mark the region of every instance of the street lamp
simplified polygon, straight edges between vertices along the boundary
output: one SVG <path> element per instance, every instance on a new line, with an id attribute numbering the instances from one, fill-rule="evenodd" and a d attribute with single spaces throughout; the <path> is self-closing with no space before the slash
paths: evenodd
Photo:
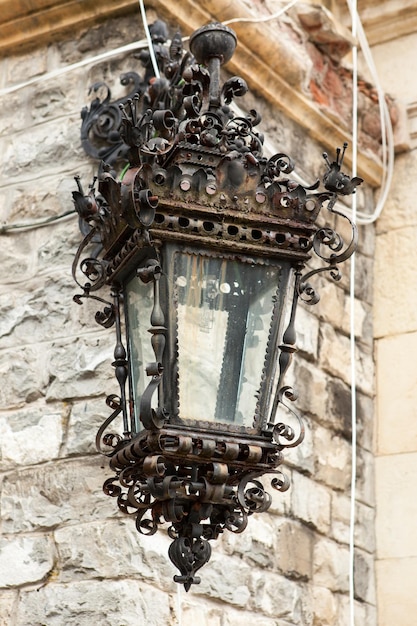
<path id="1" fill-rule="evenodd" d="M 232 57 L 237 41 L 233 31 L 219 23 L 205 25 L 190 37 L 190 53 L 184 54 L 178 35 L 167 49 L 159 21 L 152 30 L 163 77 L 142 81 L 132 73 L 128 76 L 138 93 L 116 107 L 108 95 L 83 111 L 82 141 L 87 153 L 108 158 L 87 194 L 78 179 L 74 200 L 85 237 L 74 260 L 73 271 L 82 292 L 74 299 L 93 298 L 103 304 L 95 319 L 105 327 L 116 326 L 116 344 L 113 364 L 121 392 L 106 399 L 113 412 L 97 432 L 97 450 L 108 455 L 114 475 L 105 482 L 104 492 L 116 498 L 120 509 L 135 516 L 138 532 L 151 535 L 165 522 L 172 541 L 168 554 L 181 573 L 173 578 L 187 589 L 201 581 L 195 572 L 210 559 L 210 543 L 226 529 L 240 534 L 246 527 L 250 514 L 267 510 L 272 499 L 258 478 L 272 473 L 272 487 L 284 492 L 290 484 L 280 469 L 283 449 L 299 445 L 305 433 L 301 421 L 287 404 L 295 395 L 283 381 L 296 345 L 294 323 L 298 298 L 313 305 L 319 299 L 309 280 L 323 270 L 339 279 L 338 264 L 353 254 L 357 239 L 356 228 L 351 224 L 352 238 L 346 245 L 331 228 L 315 225 L 323 205 L 334 214 L 337 196 L 352 193 L 361 180 L 341 173 L 345 145 L 332 163 L 325 154 L 324 190 L 303 186 L 290 177 L 294 165 L 284 152 L 267 159 L 262 152 L 263 136 L 256 129 L 261 117 L 253 110 L 248 115 L 234 114 L 233 99 L 247 92 L 244 80 L 234 76 L 221 85 L 220 67 Z M 111 169 L 116 156 L 122 155 L 129 161 L 119 179 Z M 309 271 L 304 269 L 312 251 L 325 261 L 323 267 Z M 107 129 L 107 147 L 92 148 L 98 136 L 103 141 L 103 128 Z M 109 286 L 111 300 L 98 295 L 98 290 Z M 283 405 L 290 416 L 284 421 L 276 416 Z"/>

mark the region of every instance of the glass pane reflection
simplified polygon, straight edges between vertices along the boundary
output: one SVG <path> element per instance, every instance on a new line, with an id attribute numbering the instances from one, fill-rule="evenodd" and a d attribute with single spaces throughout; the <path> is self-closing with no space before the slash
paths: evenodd
<path id="1" fill-rule="evenodd" d="M 177 329 L 179 385 L 179 414 L 181 418 L 214 421 L 225 423 L 233 422 L 248 427 L 252 426 L 266 353 L 272 314 L 280 270 L 276 267 L 246 263 L 228 259 L 211 258 L 201 255 L 176 252 L 175 257 L 175 298 L 177 302 Z"/>
<path id="2" fill-rule="evenodd" d="M 145 369 L 148 364 L 156 360 L 151 343 L 151 336 L 148 331 L 151 325 L 150 321 L 153 305 L 153 282 L 145 284 L 136 276 L 128 283 L 125 293 L 126 311 L 129 330 L 129 350 L 131 370 L 131 382 L 133 394 L 135 401 L 135 411 L 136 423 L 140 428 L 139 413 L 139 406 L 140 398 L 149 383 L 150 379 L 147 375 Z M 158 403 L 155 396 L 154 404 Z"/>

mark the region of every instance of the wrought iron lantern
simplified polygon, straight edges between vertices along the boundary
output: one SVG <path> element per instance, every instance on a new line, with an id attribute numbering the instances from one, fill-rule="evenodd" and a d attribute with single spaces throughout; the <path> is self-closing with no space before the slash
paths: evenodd
<path id="1" fill-rule="evenodd" d="M 267 510 L 272 499 L 259 479 L 263 474 L 272 474 L 272 487 L 284 492 L 290 484 L 281 470 L 284 449 L 297 446 L 303 439 L 304 427 L 288 404 L 295 396 L 283 380 L 295 349 L 294 319 L 299 298 L 312 305 L 319 299 L 309 280 L 323 270 L 339 279 L 338 264 L 348 258 L 356 248 L 357 232 L 351 223 L 352 238 L 346 245 L 330 227 L 317 227 L 316 220 L 323 206 L 334 214 L 337 196 L 353 193 L 362 179 L 348 177 L 341 170 L 345 146 L 332 163 L 325 154 L 326 168 L 321 192 L 318 183 L 306 188 L 290 177 L 294 164 L 284 152 L 267 159 L 262 153 L 263 137 L 256 129 L 261 117 L 254 111 L 244 115 L 234 113 L 233 100 L 248 90 L 244 80 L 234 76 L 221 85 L 220 68 L 232 57 L 236 44 L 235 32 L 219 23 L 208 24 L 191 35 L 189 53 L 184 53 L 178 34 L 167 47 L 163 24 L 157 22 L 152 31 L 162 77 L 152 78 L 146 53 L 141 58 L 147 69 L 144 80 L 132 72 L 121 79 L 132 86 L 134 95 L 113 104 L 108 87 L 104 99 L 97 98 L 82 113 L 82 141 L 88 154 L 104 158 L 97 179 L 85 194 L 78 178 L 74 199 L 84 237 L 74 261 L 73 274 L 82 291 L 75 299 L 92 298 L 101 304 L 95 320 L 104 327 L 116 326 L 116 342 L 113 364 L 120 392 L 106 399 L 112 412 L 100 428 L 96 440 L 98 451 L 108 455 L 114 475 L 105 482 L 104 492 L 117 499 L 119 509 L 134 516 L 138 532 L 151 535 L 165 522 L 172 541 L 168 554 L 181 573 L 173 578 L 187 589 L 201 581 L 195 572 L 210 559 L 210 543 L 224 531 L 243 532 L 251 514 Z M 322 267 L 307 272 L 305 265 L 313 252 L 325 261 Z M 129 161 L 119 178 L 111 168 L 120 156 Z M 281 406 L 288 407 L 288 420 L 277 417 Z M 98 290 L 109 287 L 112 298 L 106 299 Z M 92 87 L 97 92 L 103 83 Z"/>

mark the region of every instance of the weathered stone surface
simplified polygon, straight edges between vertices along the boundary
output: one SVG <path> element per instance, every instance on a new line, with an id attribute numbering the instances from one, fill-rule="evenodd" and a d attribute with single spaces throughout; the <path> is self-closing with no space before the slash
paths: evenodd
<path id="1" fill-rule="evenodd" d="M 25 173 L 28 178 L 30 169 L 30 176 L 33 177 L 36 171 L 41 171 L 52 164 L 63 162 L 69 151 L 75 155 L 80 151 L 78 135 L 79 131 L 79 116 L 74 116 L 59 124 L 52 122 L 33 127 L 31 133 L 13 135 L 12 140 L 8 143 L 4 156 L 3 165 L 0 171 L 5 178 Z"/>
<path id="2" fill-rule="evenodd" d="M 374 451 L 374 421 L 373 417 L 374 411 L 374 399 L 359 392 L 356 394 L 357 400 L 357 411 L 356 415 L 357 419 L 357 440 L 360 446 L 365 449 L 372 452 Z"/>
<path id="3" fill-rule="evenodd" d="M 64 450 L 64 454 L 72 455 L 96 453 L 96 448 L 95 439 L 98 429 L 112 412 L 105 402 L 105 397 L 97 399 L 90 399 L 86 401 L 76 401 L 70 411 L 67 435 Z M 113 429 L 119 433 L 119 420 L 113 421 Z"/>
<path id="4" fill-rule="evenodd" d="M 33 285 L 33 290 L 23 289 L 17 289 L 11 294 L 0 297 L 0 306 L 5 313 L 0 325 L 0 335 L 2 346 L 11 348 L 20 342 L 22 345 L 49 341 L 67 334 L 69 329 L 72 296 L 74 291 L 66 276 L 47 276 L 42 280 L 37 280 L 37 286 Z"/>
<path id="5" fill-rule="evenodd" d="M 29 465 L 44 462 L 58 457 L 63 436 L 63 412 L 57 412 L 50 408 L 46 409 L 41 407 L 31 406 L 24 410 L 4 415 L 0 421 L 0 467 L 5 468 L 17 465 Z"/>
<path id="6" fill-rule="evenodd" d="M 306 477 L 299 473 L 293 472 L 292 479 L 291 494 L 292 512 L 295 517 L 311 527 L 316 529 L 325 534 L 329 531 L 330 525 L 330 517 L 331 497 L 329 492 L 325 487 Z"/>
<path id="7" fill-rule="evenodd" d="M 12 84 L 24 81 L 35 76 L 45 73 L 47 69 L 47 48 L 41 48 L 32 52 L 14 56 L 10 56 L 7 60 L 7 75 L 8 83 Z"/>
<path id="8" fill-rule="evenodd" d="M 250 605 L 255 611 L 259 611 L 270 617 L 286 619 L 295 624 L 301 622 L 301 613 L 302 609 L 301 602 L 302 589 L 294 582 L 289 580 L 282 576 L 269 572 L 253 572 L 251 579 L 251 588 L 252 596 Z"/>
<path id="9" fill-rule="evenodd" d="M 348 337 L 337 333 L 330 325 L 326 324 L 321 327 L 320 363 L 324 370 L 333 375 L 338 377 L 348 385 L 351 381 L 350 354 L 350 343 Z M 372 395 L 373 389 L 373 371 L 374 367 L 372 353 L 370 347 L 356 344 L 355 349 L 355 363 L 357 387 L 366 394 Z"/>
<path id="10" fill-rule="evenodd" d="M 3 383 L 0 389 L 0 404 L 3 409 L 10 410 L 23 407 L 27 403 L 40 399 L 43 395 L 47 384 L 47 379 L 45 363 L 45 354 L 39 352 L 39 345 L 34 345 L 7 351 L 1 350 L 0 374 Z M 13 367 L 9 366 L 13 363 Z"/>
<path id="11" fill-rule="evenodd" d="M 275 560 L 281 572 L 286 576 L 293 579 L 310 580 L 312 576 L 312 561 L 314 538 L 314 533 L 303 525 L 291 520 L 280 520 L 276 527 L 275 556 Z"/>
<path id="12" fill-rule="evenodd" d="M 225 567 L 224 558 L 217 552 L 212 555 L 211 559 L 204 569 L 204 576 L 201 577 L 201 584 L 193 589 L 194 594 L 200 594 L 214 598 L 220 601 L 234 606 L 247 607 L 248 603 L 251 603 L 251 592 L 250 588 L 251 575 L 253 568 L 236 557 L 227 557 L 227 567 Z M 229 581 L 233 581 L 232 586 Z"/>
<path id="13" fill-rule="evenodd" d="M 354 558 L 354 575 L 355 597 L 360 600 L 374 605 L 376 600 L 375 591 L 375 584 L 373 562 L 373 556 L 366 553 L 356 548 Z"/>
<path id="14" fill-rule="evenodd" d="M 9 590 L 5 591 L 1 590 L 0 593 L 0 623 L 9 624 L 13 624 L 14 614 L 15 616 L 18 600 L 18 590 Z"/>
<path id="15" fill-rule="evenodd" d="M 87 520 L 102 519 L 116 515 L 118 511 L 116 501 L 102 493 L 102 485 L 105 479 L 111 475 L 103 459 L 96 457 L 88 460 L 57 462 L 43 465 L 10 473 L 4 478 L 1 496 L 1 504 L 4 532 L 13 533 L 50 528 L 66 522 L 79 523 Z"/>
<path id="16" fill-rule="evenodd" d="M 317 426 L 314 435 L 314 446 L 316 462 L 315 475 L 319 480 L 327 484 L 331 487 L 341 490 L 347 490 L 350 484 L 351 464 L 351 447 L 346 440 L 334 434 L 327 429 Z"/>
<path id="17" fill-rule="evenodd" d="M 344 290 L 328 281 L 320 289 L 320 302 L 315 306 L 315 311 L 321 318 L 346 335 L 350 335 L 351 319 L 351 298 L 346 294 Z M 359 340 L 371 343 L 372 339 L 372 327 L 369 326 L 369 318 L 370 306 L 361 300 L 355 297 L 354 304 L 354 321 L 355 337 Z"/>
<path id="18" fill-rule="evenodd" d="M 355 504 L 355 513 L 354 528 L 355 548 L 359 548 L 371 555 L 375 553 L 375 513 L 373 508 L 357 501 Z M 346 495 L 342 493 L 333 492 L 332 497 L 332 520 L 331 537 L 340 543 L 348 545 L 350 538 L 350 527 L 351 501 L 348 492 Z"/>
<path id="19" fill-rule="evenodd" d="M 170 622 L 170 611 L 167 594 L 135 580 L 110 581 L 83 581 L 70 584 L 50 584 L 38 590 L 23 592 L 16 618 L 16 626 L 42 626 L 46 624 L 50 626 L 86 626 L 95 622 L 101 626 L 136 626 L 141 623 L 150 626 L 159 626 Z"/>
<path id="20" fill-rule="evenodd" d="M 42 581 L 52 569 L 54 560 L 54 551 L 53 544 L 50 537 L 44 536 L 28 536 L 8 537 L 4 537 L 0 539 L 0 587 L 13 587 Z"/>
<path id="21" fill-rule="evenodd" d="M 168 558 L 168 548 L 171 541 L 162 531 L 156 537 L 150 538 L 140 534 L 136 529 L 135 519 L 125 517 L 121 519 L 110 520 L 102 519 L 92 522 L 81 523 L 57 529 L 54 534 L 60 566 L 58 581 L 65 583 L 96 578 L 105 579 L 114 579 L 128 577 L 140 578 L 140 580 L 153 581 L 156 586 L 166 591 L 175 587 L 172 577 L 176 570 Z"/>
<path id="22" fill-rule="evenodd" d="M 299 306 L 297 313 L 296 323 L 297 337 L 297 347 L 300 352 L 315 360 L 317 356 L 318 343 L 319 325 L 317 318 L 312 313 L 307 310 L 307 307 Z"/>
<path id="23" fill-rule="evenodd" d="M 358 449 L 357 466 L 357 500 L 369 506 L 375 506 L 375 462 L 372 453 L 362 449 Z"/>
<path id="24" fill-rule="evenodd" d="M 325 538 L 319 538 L 314 546 L 313 561 L 313 583 L 318 586 L 325 587 L 335 592 L 347 592 L 349 587 L 348 580 L 349 567 L 348 566 L 348 550 L 335 542 Z"/>
<path id="25" fill-rule="evenodd" d="M 312 626 L 334 626 L 340 619 L 337 601 L 333 592 L 326 588 L 318 586 L 314 586 L 311 591 L 311 604 L 313 615 Z"/>
<path id="26" fill-rule="evenodd" d="M 271 516 L 267 515 L 255 514 L 249 519 L 247 528 L 243 534 L 237 534 L 230 532 L 225 532 L 222 539 L 222 547 L 228 555 L 236 554 L 256 567 L 272 569 L 276 563 L 277 554 L 274 548 L 276 534 L 277 530 L 275 521 Z"/>
<path id="27" fill-rule="evenodd" d="M 75 340 L 61 340 L 54 343 L 51 347 L 47 367 L 49 382 L 46 394 L 47 400 L 62 400 L 72 398 L 102 395 L 104 391 L 118 393 L 118 384 L 114 376 L 114 371 L 111 365 L 114 359 L 114 339 L 108 329 L 91 335 L 85 335 Z"/>
<path id="28" fill-rule="evenodd" d="M 316 366 L 301 359 L 296 356 L 294 362 L 294 383 L 297 394 L 297 399 L 295 403 L 296 408 L 302 415 L 309 414 L 321 421 L 333 418 L 327 413 L 324 399 L 329 385 L 330 379 Z"/>

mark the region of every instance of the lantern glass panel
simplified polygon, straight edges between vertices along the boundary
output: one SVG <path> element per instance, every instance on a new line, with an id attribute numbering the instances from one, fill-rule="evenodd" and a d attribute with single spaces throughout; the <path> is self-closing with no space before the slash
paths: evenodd
<path id="1" fill-rule="evenodd" d="M 281 267 L 251 261 L 245 262 L 232 258 L 218 258 L 198 253 L 178 252 L 174 254 L 173 273 L 170 278 L 173 300 L 177 305 L 176 351 L 177 355 L 179 419 L 184 420 L 199 420 L 252 427 L 262 380 L 262 374 L 266 364 L 268 344 L 271 338 L 271 326 L 281 271 Z"/>
<path id="2" fill-rule="evenodd" d="M 151 343 L 151 336 L 149 329 L 151 325 L 150 320 L 154 302 L 153 285 L 152 281 L 148 283 L 144 283 L 135 275 L 127 284 L 125 291 L 125 306 L 128 328 L 128 344 L 130 367 L 130 382 L 133 394 L 135 418 L 138 431 L 140 429 L 139 406 L 140 399 L 149 382 L 149 377 L 146 373 L 146 366 L 154 361 L 155 357 Z M 154 398 L 154 405 L 157 405 L 157 398 Z"/>

